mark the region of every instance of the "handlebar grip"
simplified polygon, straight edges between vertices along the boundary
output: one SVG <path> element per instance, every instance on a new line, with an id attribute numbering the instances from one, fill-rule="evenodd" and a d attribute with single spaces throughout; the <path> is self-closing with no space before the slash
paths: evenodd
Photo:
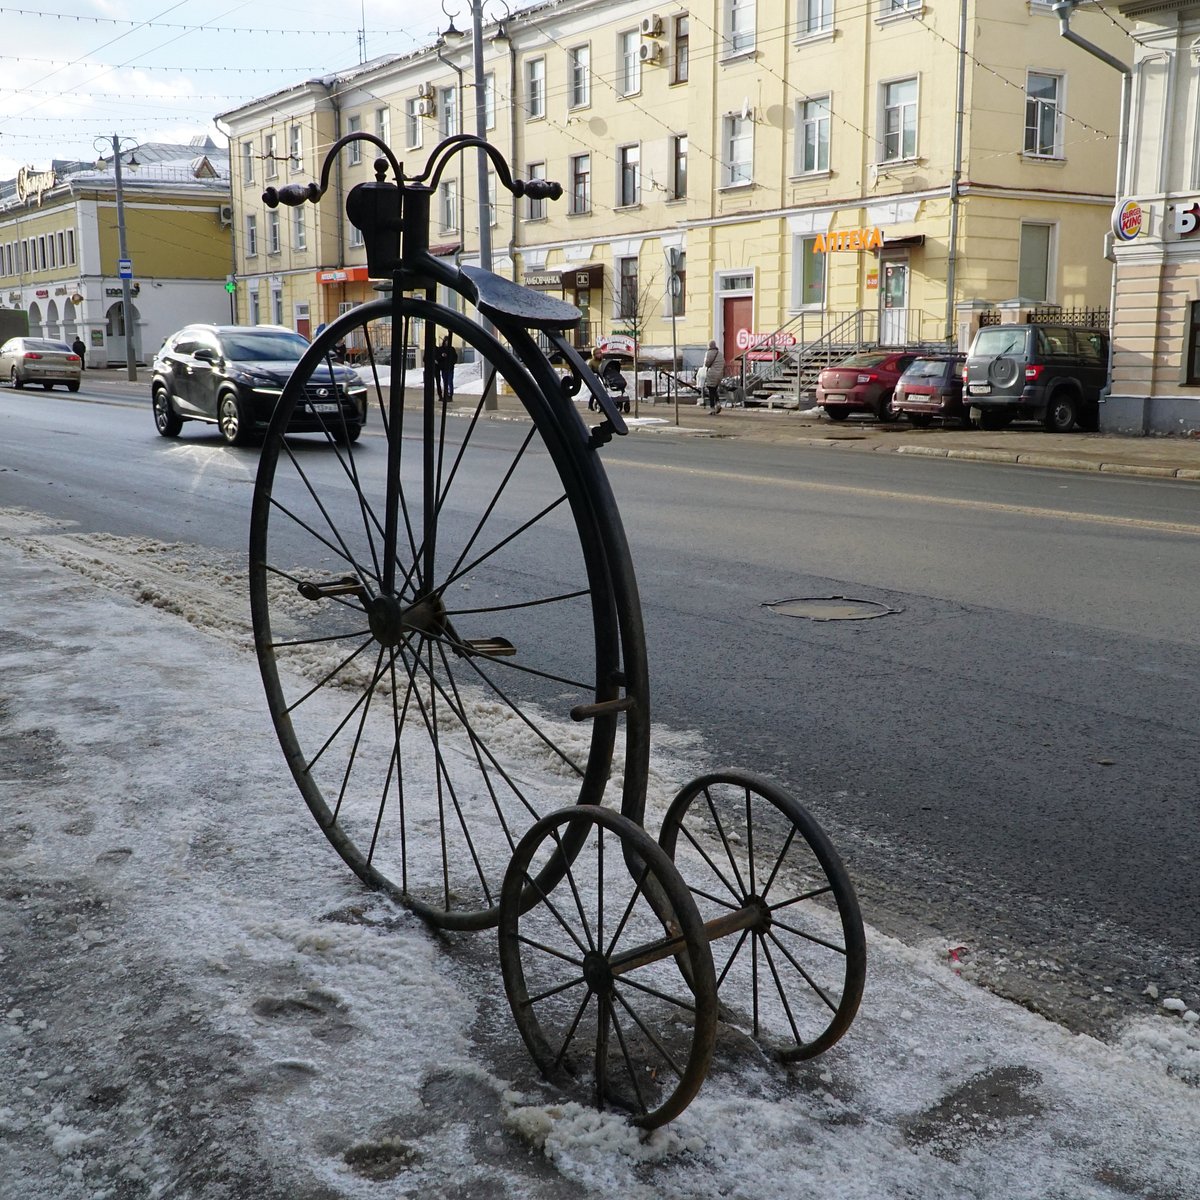
<path id="1" fill-rule="evenodd" d="M 274 208 L 281 204 L 292 207 L 300 206 L 309 200 L 315 203 L 320 199 L 322 192 L 319 186 L 315 182 L 306 184 L 290 184 L 278 189 L 270 187 L 263 192 L 262 198 L 267 207 Z"/>
<path id="2" fill-rule="evenodd" d="M 550 180 L 537 179 L 524 182 L 524 194 L 528 197 L 535 199 L 543 199 L 558 200 L 563 194 L 563 188 L 561 183 Z"/>

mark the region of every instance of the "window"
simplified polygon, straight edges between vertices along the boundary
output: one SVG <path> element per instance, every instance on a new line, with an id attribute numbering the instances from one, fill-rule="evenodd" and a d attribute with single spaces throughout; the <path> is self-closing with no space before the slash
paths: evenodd
<path id="1" fill-rule="evenodd" d="M 637 256 L 621 257 L 617 260 L 618 286 L 618 295 L 616 299 L 620 310 L 613 316 L 624 318 L 636 318 L 638 314 L 639 289 L 638 260 Z"/>
<path id="2" fill-rule="evenodd" d="M 48 266 L 48 261 L 45 235 L 41 235 L 38 239 L 38 255 L 41 270 L 46 270 Z"/>
<path id="3" fill-rule="evenodd" d="M 749 184 L 752 180 L 753 137 L 751 120 L 735 114 L 731 114 L 724 117 L 723 160 L 723 186 L 735 186 Z"/>
<path id="4" fill-rule="evenodd" d="M 1189 324 L 1185 383 L 1190 384 L 1200 384 L 1200 302 L 1192 301 L 1189 305 Z"/>
<path id="5" fill-rule="evenodd" d="M 349 225 L 349 239 L 348 237 L 349 246 L 353 248 L 361 248 L 364 244 L 363 231 L 351 223 Z"/>
<path id="6" fill-rule="evenodd" d="M 405 102 L 405 134 L 406 146 L 411 149 L 420 147 L 422 143 L 422 126 L 419 108 L 420 100 L 416 97 L 410 97 Z"/>
<path id="7" fill-rule="evenodd" d="M 359 165 L 362 160 L 362 152 L 363 142 L 356 141 L 347 146 L 347 165 Z M 347 118 L 347 134 L 361 133 L 362 129 L 361 116 L 354 115 Z"/>
<path id="8" fill-rule="evenodd" d="M 682 83 L 688 81 L 689 65 L 689 27 L 687 13 L 673 18 L 673 51 L 671 83 Z"/>
<path id="9" fill-rule="evenodd" d="M 289 157 L 290 167 L 293 172 L 299 171 L 302 167 L 302 126 L 294 124 L 289 127 Z"/>
<path id="10" fill-rule="evenodd" d="M 269 179 L 278 178 L 278 167 L 276 159 L 277 137 L 272 133 L 266 135 L 264 141 L 265 177 Z"/>
<path id="11" fill-rule="evenodd" d="M 918 11 L 922 8 L 923 0 L 884 0 L 885 15 L 888 13 L 898 13 L 908 11 Z"/>
<path id="12" fill-rule="evenodd" d="M 296 251 L 304 251 L 306 247 L 306 233 L 305 210 L 302 206 L 292 210 L 292 248 Z"/>
<path id="13" fill-rule="evenodd" d="M 457 93 L 455 87 L 446 87 L 438 89 L 438 117 L 439 137 L 444 138 L 456 135 L 459 131 L 459 117 L 457 101 Z"/>
<path id="14" fill-rule="evenodd" d="M 573 48 L 569 52 L 569 108 L 576 108 L 588 105 L 590 101 L 590 47 L 585 45 Z"/>
<path id="15" fill-rule="evenodd" d="M 800 102 L 797 106 L 797 128 L 798 134 L 797 157 L 797 174 L 824 172 L 829 171 L 830 99 L 826 96 Z"/>
<path id="16" fill-rule="evenodd" d="M 525 68 L 526 100 L 526 111 L 529 119 L 545 118 L 545 59 L 540 57 L 526 61 Z"/>
<path id="17" fill-rule="evenodd" d="M 68 262 L 73 265 L 76 261 L 75 238 L 75 233 L 73 229 L 67 229 L 67 236 Z"/>
<path id="18" fill-rule="evenodd" d="M 55 238 L 52 233 L 47 240 L 48 258 L 48 266 L 53 269 L 58 265 L 55 246 Z"/>
<path id="19" fill-rule="evenodd" d="M 590 154 L 573 155 L 570 160 L 570 213 L 577 214 L 590 212 Z"/>
<path id="20" fill-rule="evenodd" d="M 640 204 L 640 147 L 636 145 L 618 147 L 618 206 L 627 206 Z"/>
<path id="21" fill-rule="evenodd" d="M 799 270 L 795 303 L 797 307 L 823 305 L 825 297 L 825 277 L 827 254 L 816 251 L 817 241 L 815 235 L 796 238 L 796 260 Z"/>
<path id="22" fill-rule="evenodd" d="M 272 323 L 279 325 L 283 325 L 283 303 L 282 290 L 278 288 L 273 288 L 271 292 Z"/>
<path id="23" fill-rule="evenodd" d="M 684 135 L 673 135 L 670 140 L 670 198 L 675 200 L 684 199 L 687 195 L 688 153 L 688 136 Z"/>
<path id="24" fill-rule="evenodd" d="M 254 161 L 253 142 L 244 140 L 241 144 L 242 178 L 244 183 L 254 183 Z"/>
<path id="25" fill-rule="evenodd" d="M 800 0 L 800 31 L 802 36 L 810 36 L 830 32 L 833 26 L 833 0 Z"/>
<path id="26" fill-rule="evenodd" d="M 249 292 L 249 324 L 254 325 L 260 324 L 261 316 L 260 296 L 256 287 Z"/>
<path id="27" fill-rule="evenodd" d="M 247 258 L 256 257 L 258 252 L 257 235 L 257 215 L 248 213 L 245 220 L 245 253 Z"/>
<path id="28" fill-rule="evenodd" d="M 280 226 L 280 215 L 278 210 L 268 210 L 267 216 L 268 254 L 277 255 L 281 252 Z"/>
<path id="29" fill-rule="evenodd" d="M 1021 298 L 1041 302 L 1050 300 L 1050 271 L 1053 236 L 1053 226 L 1046 224 L 1028 223 L 1022 222 L 1020 229 L 1020 239 L 1018 281 L 1018 294 Z"/>
<path id="30" fill-rule="evenodd" d="M 621 96 L 629 96 L 641 91 L 641 72 L 640 51 L 641 41 L 640 30 L 623 32 L 618 35 L 618 89 Z"/>
<path id="31" fill-rule="evenodd" d="M 484 88 L 485 128 L 492 129 L 496 127 L 495 74 L 490 72 L 485 75 Z"/>
<path id="32" fill-rule="evenodd" d="M 1063 81 L 1060 76 L 1030 71 L 1027 77 L 1024 149 L 1026 154 L 1043 157 L 1062 157 L 1062 152 L 1060 96 Z"/>
<path id="33" fill-rule="evenodd" d="M 489 166 L 487 173 L 487 214 L 489 227 L 497 226 L 497 180 L 494 168 Z"/>
<path id="34" fill-rule="evenodd" d="M 884 84 L 883 161 L 890 161 L 913 158 L 916 153 L 917 117 L 917 81 L 915 78 Z"/>
<path id="35" fill-rule="evenodd" d="M 540 221 L 546 218 L 547 212 L 546 199 L 530 196 L 528 200 L 527 219 L 531 221 Z M 529 181 L 546 179 L 546 164 L 542 162 L 526 164 L 526 177 Z"/>
<path id="36" fill-rule="evenodd" d="M 381 140 L 386 143 L 390 143 L 390 110 L 386 107 L 381 107 L 375 110 L 375 135 Z"/>
<path id="37" fill-rule="evenodd" d="M 439 184 L 438 190 L 440 227 L 443 232 L 453 232 L 458 230 L 458 188 L 456 180 L 446 180 Z"/>
<path id="38" fill-rule="evenodd" d="M 725 54 L 738 54 L 753 51 L 755 44 L 755 0 L 725 0 L 724 21 Z"/>

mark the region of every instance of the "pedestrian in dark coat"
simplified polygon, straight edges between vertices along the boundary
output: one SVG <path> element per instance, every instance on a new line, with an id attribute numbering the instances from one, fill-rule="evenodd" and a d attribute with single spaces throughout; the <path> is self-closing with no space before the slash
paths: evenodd
<path id="1" fill-rule="evenodd" d="M 81 370 L 86 368 L 86 345 L 78 335 L 72 344 L 72 351 L 81 359 Z"/>
<path id="2" fill-rule="evenodd" d="M 446 334 L 435 353 L 435 365 L 440 383 L 440 397 L 445 403 L 453 400 L 454 384 L 454 373 L 458 358 L 458 354 L 452 343 L 451 334 Z"/>
<path id="3" fill-rule="evenodd" d="M 704 376 L 703 383 L 706 406 L 714 415 L 719 415 L 718 389 L 725 372 L 725 363 L 721 352 L 715 340 L 711 340 L 704 360 Z"/>

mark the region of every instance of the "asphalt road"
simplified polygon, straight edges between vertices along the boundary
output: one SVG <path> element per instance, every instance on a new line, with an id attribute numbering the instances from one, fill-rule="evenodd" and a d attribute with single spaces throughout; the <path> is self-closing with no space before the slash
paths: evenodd
<path id="1" fill-rule="evenodd" d="M 964 970 L 999 992 L 1077 1028 L 1102 1030 L 1143 1003 L 1146 984 L 1192 995 L 1200 984 L 1196 801 L 1197 731 L 1193 681 L 1198 677 L 1196 492 L 1194 485 L 878 455 L 837 456 L 805 447 L 663 437 L 618 440 L 603 451 L 634 553 L 647 624 L 655 725 L 702 734 L 696 772 L 714 764 L 748 766 L 790 787 L 820 818 L 851 867 L 869 923 L 910 940 L 937 939 L 958 951 Z M 176 444 L 155 436 L 147 403 L 88 395 L 0 392 L 0 506 L 25 506 L 98 531 L 196 544 L 243 557 L 255 453 L 225 449 L 214 431 L 191 426 Z M 875 619 L 815 621 L 780 615 L 770 602 L 834 595 L 870 602 L 887 610 Z M 516 444 L 520 427 L 497 422 L 485 435 L 502 453 Z M 362 443 L 369 464 L 376 434 L 369 430 Z"/>

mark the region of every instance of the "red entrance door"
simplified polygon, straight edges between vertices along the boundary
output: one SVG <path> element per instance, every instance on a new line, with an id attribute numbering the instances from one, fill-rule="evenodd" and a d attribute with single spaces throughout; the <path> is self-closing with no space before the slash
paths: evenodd
<path id="1" fill-rule="evenodd" d="M 752 322 L 752 297 L 748 296 L 726 297 L 723 301 L 723 352 L 727 373 L 732 373 L 734 362 L 742 352 L 738 344 L 738 334 L 741 330 L 750 333 Z"/>

